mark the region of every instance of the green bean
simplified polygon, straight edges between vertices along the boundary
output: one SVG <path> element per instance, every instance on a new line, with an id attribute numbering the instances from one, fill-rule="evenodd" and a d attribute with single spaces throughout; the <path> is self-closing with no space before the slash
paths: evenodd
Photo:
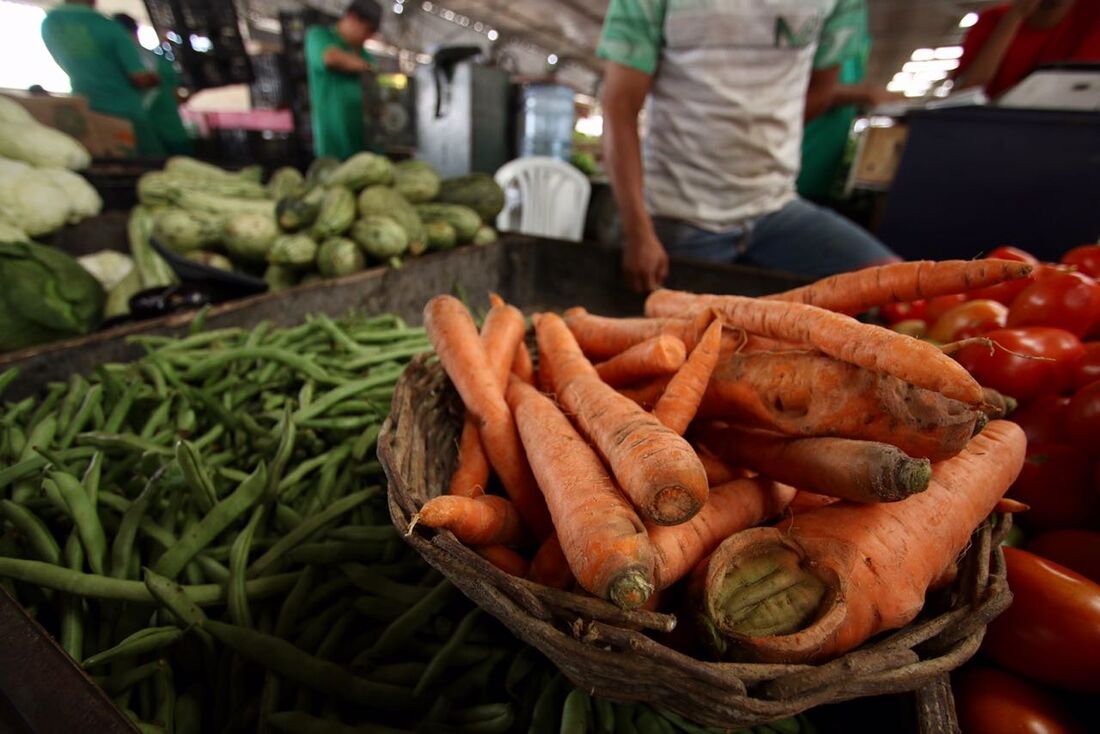
<path id="1" fill-rule="evenodd" d="M 213 483 L 205 469 L 201 455 L 194 445 L 183 439 L 176 444 L 175 457 L 183 475 L 184 481 L 200 511 L 207 514 L 216 504 L 218 500 L 217 493 Z"/>
<path id="2" fill-rule="evenodd" d="M 615 734 L 637 734 L 638 731 L 634 723 L 634 715 L 636 707 L 632 704 L 615 704 Z"/>
<path id="3" fill-rule="evenodd" d="M 225 425 L 221 423 L 217 423 L 204 434 L 196 439 L 192 444 L 195 450 L 200 452 L 223 436 L 226 429 Z"/>
<path id="4" fill-rule="evenodd" d="M 110 696 L 114 697 L 136 686 L 153 675 L 158 671 L 167 667 L 167 661 L 159 659 L 136 667 L 128 668 L 118 675 L 112 675 L 104 679 L 96 679 Z"/>
<path id="5" fill-rule="evenodd" d="M 8 387 L 18 378 L 20 371 L 17 367 L 10 367 L 2 372 L 0 375 L 0 395 L 1 397 Z"/>
<path id="6" fill-rule="evenodd" d="M 97 505 L 102 472 L 102 466 L 103 454 L 100 452 L 95 452 L 92 456 L 88 466 L 83 475 L 80 481 L 86 492 L 93 507 Z"/>
<path id="7" fill-rule="evenodd" d="M 197 425 L 198 419 L 197 414 L 187 401 L 181 399 L 176 419 L 176 429 L 179 434 L 187 436 L 193 433 Z"/>
<path id="8" fill-rule="evenodd" d="M 418 340 L 409 344 L 392 346 L 375 354 L 367 355 L 349 360 L 344 364 L 344 368 L 351 371 L 355 371 L 374 366 L 380 365 L 388 361 L 411 357 L 430 351 L 432 347 L 428 340 Z"/>
<path id="9" fill-rule="evenodd" d="M 350 726 L 329 720 L 315 717 L 300 711 L 286 711 L 269 714 L 266 721 L 278 731 L 290 734 L 412 734 L 411 730 L 393 728 L 388 726 L 377 724 L 365 724 L 354 726 Z"/>
<path id="10" fill-rule="evenodd" d="M 154 695 L 154 708 L 153 721 L 163 726 L 168 732 L 174 727 L 175 715 L 176 695 L 172 668 L 166 665 L 154 673 L 152 679 Z"/>
<path id="11" fill-rule="evenodd" d="M 50 383 L 48 393 L 45 399 L 41 401 L 28 422 L 28 426 L 32 428 L 36 426 L 48 416 L 56 417 L 54 413 L 55 407 L 68 388 L 67 384 L 63 383 Z"/>
<path id="12" fill-rule="evenodd" d="M 28 509 L 9 500 L 0 500 L 0 513 L 10 521 L 24 538 L 37 558 L 45 563 L 59 564 L 61 559 L 60 548 L 51 533 L 42 521 Z"/>
<path id="13" fill-rule="evenodd" d="M 377 423 L 368 426 L 358 438 L 353 445 L 351 451 L 351 456 L 357 461 L 361 461 L 367 454 L 373 450 L 376 445 L 380 431 L 381 425 Z"/>
<path id="14" fill-rule="evenodd" d="M 87 493 L 76 478 L 64 472 L 55 471 L 50 473 L 49 480 L 55 483 L 68 508 L 87 557 L 88 562 L 94 572 L 101 575 L 105 572 L 105 564 L 107 553 L 107 541 L 102 525 Z"/>
<path id="15" fill-rule="evenodd" d="M 20 458 L 21 462 L 31 459 L 38 448 L 48 448 L 53 443 L 58 427 L 57 418 L 53 415 L 48 415 L 34 425 L 27 436 L 24 449 Z"/>
<path id="16" fill-rule="evenodd" d="M 638 730 L 639 734 L 669 734 L 673 731 L 670 724 L 660 717 L 647 706 L 641 706 L 636 708 L 636 714 L 634 718 L 634 722 Z"/>
<path id="17" fill-rule="evenodd" d="M 125 580 L 75 571 L 44 562 L 14 558 L 0 557 L 0 576 L 83 597 L 142 603 L 153 603 L 153 599 L 142 582 Z M 264 599 L 284 592 L 292 586 L 297 577 L 298 573 L 286 573 L 247 581 L 246 588 L 249 598 L 253 600 Z M 226 591 L 223 584 L 203 584 L 205 585 L 183 587 L 185 592 L 199 607 L 224 604 L 226 600 Z"/>
<path id="18" fill-rule="evenodd" d="M 229 577 L 227 585 L 229 615 L 233 623 L 247 627 L 252 627 L 252 618 L 245 589 L 246 573 L 249 553 L 253 537 L 264 515 L 265 507 L 261 505 L 255 508 L 248 523 L 233 543 L 230 553 Z"/>
<path id="19" fill-rule="evenodd" d="M 560 729 L 561 734 L 587 734 L 591 722 L 591 714 L 590 697 L 581 688 L 574 688 L 568 695 L 565 700 L 562 712 L 562 717 Z"/>
<path id="20" fill-rule="evenodd" d="M 326 315 L 321 314 L 316 317 L 316 322 L 325 333 L 329 335 L 336 344 L 353 353 L 358 354 L 370 353 L 370 349 L 363 346 L 353 339 L 342 329 Z"/>
<path id="21" fill-rule="evenodd" d="M 153 394 L 159 399 L 164 399 L 167 395 L 167 385 L 163 374 L 152 361 L 144 361 L 139 364 L 141 371 L 147 375 L 153 384 Z"/>
<path id="22" fill-rule="evenodd" d="M 465 643 L 466 636 L 480 615 L 480 609 L 474 607 L 461 621 L 451 637 L 429 663 L 427 668 L 414 690 L 414 695 L 419 696 L 438 680 L 451 664 L 451 659 L 457 649 Z"/>
<path id="23" fill-rule="evenodd" d="M 299 526 L 303 521 L 302 515 L 288 505 L 280 502 L 275 504 L 275 523 L 278 528 L 286 532 L 289 532 Z"/>
<path id="24" fill-rule="evenodd" d="M 429 591 L 423 587 L 411 586 L 398 583 L 387 578 L 376 572 L 372 568 L 358 564 L 343 564 L 340 569 L 354 585 L 366 592 L 410 605 L 420 602 Z"/>
<path id="25" fill-rule="evenodd" d="M 419 337 L 426 338 L 426 331 L 421 327 L 413 327 L 409 328 L 403 328 L 370 332 L 355 333 L 355 337 L 357 341 L 369 344 L 374 343 L 391 343 L 397 341 Z"/>
<path id="26" fill-rule="evenodd" d="M 670 710 L 659 707 L 652 707 L 656 714 L 666 721 L 672 724 L 678 729 L 691 734 L 709 734 L 716 730 L 694 724 L 683 717 Z M 753 729 L 747 729 L 743 732 L 751 732 Z M 798 734 L 798 729 L 796 729 L 794 734 Z"/>
<path id="27" fill-rule="evenodd" d="M 356 617 L 356 613 L 350 610 L 343 613 L 330 628 L 316 649 L 316 656 L 322 659 L 331 660 L 338 651 L 338 647 L 343 640 L 349 626 Z"/>
<path id="28" fill-rule="evenodd" d="M 65 595 L 60 599 L 60 644 L 73 660 L 81 660 L 82 654 L 84 635 L 83 600 L 77 596 Z M 80 542 L 75 532 L 69 534 L 64 551 L 65 565 L 74 572 L 80 572 L 84 562 L 84 553 Z"/>
<path id="29" fill-rule="evenodd" d="M 520 684 L 534 671 L 541 661 L 541 657 L 534 648 L 525 647 L 513 659 L 505 676 L 505 689 L 508 694 L 515 698 L 519 697 L 518 689 Z"/>
<path id="30" fill-rule="evenodd" d="M 404 686 L 415 685 L 422 675 L 427 666 L 424 662 L 411 661 L 411 662 L 392 663 L 373 667 L 364 673 L 367 678 L 381 682 L 387 682 Z"/>
<path id="31" fill-rule="evenodd" d="M 217 504 L 196 524 L 186 529 L 176 545 L 166 551 L 158 560 L 152 569 L 157 573 L 173 579 L 193 557 L 208 545 L 242 514 L 250 509 L 260 498 L 266 484 L 266 467 L 262 461 L 253 473 L 229 496 Z"/>
<path id="32" fill-rule="evenodd" d="M 201 553 L 196 556 L 194 561 L 202 571 L 205 577 L 211 582 L 220 584 L 228 581 L 230 573 L 228 568 L 204 553 Z"/>
<path id="33" fill-rule="evenodd" d="M 265 496 L 268 500 L 273 499 L 277 496 L 280 483 L 288 463 L 293 453 L 294 449 L 297 430 L 297 425 L 292 419 L 290 409 L 285 408 L 275 429 L 280 438 L 271 466 Z"/>
<path id="34" fill-rule="evenodd" d="M 173 452 L 171 448 L 153 442 L 130 433 L 110 434 L 103 432 L 86 432 L 77 435 L 76 440 L 79 445 L 90 446 L 107 450 L 113 450 L 143 453 L 147 452 L 156 455 L 171 456 Z"/>
<path id="35" fill-rule="evenodd" d="M 515 712 L 509 704 L 503 711 L 492 718 L 468 723 L 462 726 L 459 730 L 464 734 L 504 734 L 512 730 L 515 723 Z"/>
<path id="36" fill-rule="evenodd" d="M 390 377 L 383 375 L 381 378 L 373 375 L 366 378 L 346 383 L 328 392 L 305 407 L 301 408 L 293 414 L 293 420 L 297 423 L 301 423 L 325 414 L 325 412 L 337 404 L 359 393 L 381 384 Z"/>
<path id="37" fill-rule="evenodd" d="M 85 659 L 82 664 L 83 668 L 87 669 L 108 663 L 120 658 L 133 657 L 161 650 L 174 644 L 182 637 L 183 631 L 177 627 L 151 627 L 142 629 L 127 637 L 112 647 Z"/>
<path id="38" fill-rule="evenodd" d="M 288 551 L 285 557 L 288 562 L 300 564 L 327 565 L 346 563 L 352 561 L 377 561 L 382 555 L 377 545 L 359 542 L 324 541 L 315 543 L 304 543 Z"/>
<path id="39" fill-rule="evenodd" d="M 320 479 L 307 504 L 305 515 L 314 515 L 322 508 L 328 506 L 332 498 L 333 490 L 340 478 L 341 470 L 350 451 L 349 447 L 345 444 L 332 454 L 322 466 Z"/>
<path id="40" fill-rule="evenodd" d="M 253 578 L 262 575 L 289 550 L 299 544 L 329 523 L 377 494 L 376 490 L 368 489 L 340 499 L 321 512 L 305 520 L 293 530 L 288 533 L 259 558 L 250 565 L 248 575 Z"/>
<path id="41" fill-rule="evenodd" d="M 68 390 L 63 399 L 58 409 L 57 420 L 59 426 L 68 426 L 77 407 L 82 401 L 89 386 L 86 380 L 80 374 L 74 374 L 69 378 L 68 385 Z"/>
<path id="42" fill-rule="evenodd" d="M 96 407 L 100 404 L 103 394 L 103 385 L 96 384 L 88 388 L 78 409 L 72 419 L 66 424 L 66 428 L 59 441 L 59 448 L 68 448 L 77 434 L 84 426 Z"/>
<path id="43" fill-rule="evenodd" d="M 337 600 L 322 611 L 304 620 L 300 631 L 294 640 L 294 646 L 303 651 L 310 652 L 315 650 L 336 620 L 352 608 L 351 599 L 342 598 Z"/>
<path id="44" fill-rule="evenodd" d="M 359 542 L 374 542 L 387 541 L 397 536 L 397 530 L 391 525 L 348 525 L 334 528 L 328 531 L 325 537 L 332 540 Z"/>
<path id="45" fill-rule="evenodd" d="M 160 403 L 150 415 L 139 432 L 139 436 L 144 439 L 151 439 L 164 424 L 166 424 L 171 413 L 172 403 L 171 397 Z"/>
<path id="46" fill-rule="evenodd" d="M 449 581 L 444 580 L 417 602 L 404 614 L 393 622 L 384 630 L 371 650 L 371 654 L 377 657 L 393 654 L 426 623 L 443 609 L 452 596 L 453 587 Z"/>
<path id="47" fill-rule="evenodd" d="M 200 361 L 187 370 L 183 377 L 188 381 L 199 381 L 229 363 L 239 360 L 262 360 L 284 364 L 294 370 L 302 373 L 320 383 L 330 384 L 333 380 L 327 373 L 309 360 L 287 350 L 270 347 L 239 347 L 223 351 Z"/>
<path id="48" fill-rule="evenodd" d="M 200 689 L 196 686 L 191 686 L 176 702 L 174 724 L 174 734 L 202 734 L 203 728 L 202 706 Z"/>
<path id="49" fill-rule="evenodd" d="M 218 342 L 238 337 L 243 334 L 243 330 L 237 327 L 228 327 L 195 333 L 180 339 L 172 339 L 162 346 L 160 352 L 187 352 L 194 351 Z"/>
<path id="50" fill-rule="evenodd" d="M 166 469 L 161 468 L 151 477 L 138 497 L 124 510 L 121 522 L 112 543 L 111 554 L 111 577 L 119 579 L 127 577 L 130 566 L 130 558 L 138 529 L 146 518 L 145 514 L 161 489 L 161 479 Z M 110 502 L 108 493 L 102 493 L 101 498 L 106 502 Z"/>
<path id="51" fill-rule="evenodd" d="M 440 694 L 435 697 L 435 701 L 425 717 L 424 724 L 430 726 L 444 718 L 459 700 L 464 702 L 476 691 L 485 689 L 492 674 L 497 665 L 504 659 L 507 653 L 494 653 L 493 655 L 479 663 L 471 670 L 460 676 Z"/>
<path id="52" fill-rule="evenodd" d="M 36 401 L 34 397 L 28 397 L 8 407 L 6 412 L 0 422 L 4 425 L 9 427 L 14 426 L 22 419 L 23 415 L 35 407 Z M 31 425 L 30 420 L 27 425 Z"/>
<path id="53" fill-rule="evenodd" d="M 280 495 L 305 478 L 308 474 L 336 457 L 346 456 L 347 446 L 339 446 L 325 453 L 302 462 L 291 472 L 282 478 L 278 486 L 278 491 Z"/>
<path id="54" fill-rule="evenodd" d="M 615 734 L 616 717 L 614 705 L 606 699 L 593 696 L 591 700 L 592 707 L 595 720 L 595 731 L 599 734 Z"/>
<path id="55" fill-rule="evenodd" d="M 536 701 L 532 716 L 530 732 L 538 734 L 557 732 L 559 728 L 558 716 L 561 709 L 561 703 L 566 683 L 561 673 L 556 673 L 544 688 Z"/>

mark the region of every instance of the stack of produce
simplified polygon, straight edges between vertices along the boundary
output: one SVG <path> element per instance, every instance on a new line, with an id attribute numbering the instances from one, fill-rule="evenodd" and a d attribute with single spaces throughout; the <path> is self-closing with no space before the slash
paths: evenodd
<path id="1" fill-rule="evenodd" d="M 152 218 L 151 234 L 168 248 L 215 267 L 261 273 L 274 291 L 315 279 L 348 275 L 377 263 L 400 267 L 401 257 L 468 244 L 489 244 L 497 238 L 489 224 L 503 206 L 503 194 L 491 177 L 478 174 L 444 181 L 425 161 L 407 161 L 395 165 L 381 156 L 363 152 L 341 163 L 333 159 L 317 159 L 304 176 L 289 166 L 275 171 L 265 187 L 252 169 L 235 174 L 183 157 L 170 158 L 164 171 L 144 175 L 138 189 L 142 205 L 133 216 Z"/>
<path id="2" fill-rule="evenodd" d="M 132 364 L 103 364 L 88 378 L 77 375 L 37 396 L 3 405 L 0 423 L 0 585 L 31 613 L 146 732 L 274 731 L 287 732 L 401 731 L 538 732 L 613 730 L 614 726 L 691 726 L 668 711 L 591 699 L 464 598 L 407 547 L 388 519 L 381 467 L 371 456 L 395 381 L 410 356 L 430 348 L 423 331 L 386 315 L 340 321 L 317 315 L 299 327 L 201 330 L 179 339 L 140 337 L 148 354 Z M 804 720 L 791 720 L 757 733 L 810 731 Z M 17 374 L 0 373 L 0 396 Z"/>
<path id="3" fill-rule="evenodd" d="M 80 143 L 64 133 L 39 123 L 17 102 L 0 95 L 0 242 L 23 242 L 30 238 L 48 235 L 66 224 L 75 223 L 99 213 L 102 208 L 102 200 L 91 184 L 73 171 L 85 168 L 92 162 L 90 156 Z"/>
<path id="4" fill-rule="evenodd" d="M 983 387 L 938 346 L 848 317 L 901 297 L 949 293 L 1028 277 L 1031 265 L 987 259 L 979 262 L 903 263 L 834 277 L 787 293 L 759 299 L 659 291 L 648 298 L 645 319 L 606 319 L 578 309 L 533 317 L 538 345 L 537 372 L 525 344 L 523 315 L 497 299 L 479 334 L 463 304 L 448 296 L 435 297 L 425 309 L 425 324 L 439 359 L 467 408 L 458 461 L 448 492 L 423 504 L 413 524 L 446 529 L 503 569 L 548 585 L 578 589 L 626 608 L 657 608 L 689 598 L 685 619 L 698 622 L 696 640 L 718 658 L 762 662 L 821 663 L 853 649 L 880 632 L 903 627 L 918 616 L 928 591 L 947 579 L 975 529 L 996 509 L 1024 463 L 1025 436 L 1003 417 L 1006 400 Z"/>
<path id="5" fill-rule="evenodd" d="M 1005 731 L 1009 724 L 1051 731 L 1089 730 L 1099 725 L 1088 696 L 1100 693 L 1100 480 L 1100 340 L 1100 245 L 1088 245 L 1069 250 L 1058 264 L 1041 263 L 1028 253 L 1013 247 L 996 248 L 989 257 L 1018 260 L 1034 270 L 1024 279 L 959 294 L 893 305 L 882 313 L 895 327 L 943 341 L 982 336 L 998 348 L 975 344 L 958 351 L 957 358 L 980 382 L 1013 397 L 1020 405 L 1011 418 L 1027 433 L 1028 447 L 1023 469 L 1006 496 L 1027 504 L 1029 510 L 1018 515 L 1017 529 L 1005 551 L 1014 604 L 990 626 L 979 660 L 959 674 L 957 696 L 964 731 L 982 734 Z"/>

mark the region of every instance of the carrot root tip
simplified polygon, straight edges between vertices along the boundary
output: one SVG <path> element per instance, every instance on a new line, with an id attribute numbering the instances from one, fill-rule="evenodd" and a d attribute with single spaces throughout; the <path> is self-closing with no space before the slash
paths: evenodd
<path id="1" fill-rule="evenodd" d="M 897 499 L 903 499 L 911 495 L 925 491 L 928 487 L 932 477 L 932 467 L 929 459 L 916 459 L 899 462 L 895 469 L 895 486 L 900 490 Z"/>
<path id="2" fill-rule="evenodd" d="M 984 412 L 978 411 L 974 429 L 972 436 L 978 435 L 986 426 L 989 422 L 989 417 Z"/>
<path id="3" fill-rule="evenodd" d="M 610 601 L 624 609 L 633 609 L 638 608 L 645 604 L 655 589 L 654 585 L 646 574 L 638 570 L 631 570 L 621 575 L 610 584 L 608 591 Z"/>
<path id="4" fill-rule="evenodd" d="M 773 548 L 730 565 L 713 600 L 711 608 L 717 619 L 712 620 L 721 630 L 746 637 L 758 637 L 793 634 L 805 628 L 815 618 L 827 591 L 826 583 L 805 566 L 798 554 L 788 548 Z"/>
<path id="5" fill-rule="evenodd" d="M 411 520 L 409 525 L 405 533 L 405 537 L 410 536 L 418 523 L 420 519 L 420 515 L 418 512 Z"/>
<path id="6" fill-rule="evenodd" d="M 688 521 L 701 509 L 702 503 L 694 496 L 682 487 L 676 486 L 662 488 L 654 495 L 649 512 L 649 519 L 660 525 L 677 525 Z"/>

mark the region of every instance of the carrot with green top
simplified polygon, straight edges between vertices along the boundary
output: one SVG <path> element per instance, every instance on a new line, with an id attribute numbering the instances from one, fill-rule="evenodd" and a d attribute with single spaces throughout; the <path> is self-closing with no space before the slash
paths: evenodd
<path id="1" fill-rule="evenodd" d="M 794 488 L 763 478 L 751 479 L 738 479 L 713 487 L 707 502 L 697 515 L 687 522 L 676 526 L 649 526 L 649 535 L 657 555 L 656 582 L 658 590 L 667 588 L 685 576 L 731 534 L 754 526 L 781 513 L 797 492 Z"/>
<path id="2" fill-rule="evenodd" d="M 802 287 L 765 297 L 770 300 L 797 302 L 851 315 L 859 314 L 873 307 L 962 293 L 1029 276 L 1034 268 L 1027 263 L 1005 260 L 984 259 L 976 260 L 916 261 L 892 263 L 831 276 Z"/>
<path id="3" fill-rule="evenodd" d="M 677 433 L 683 435 L 694 418 L 718 361 L 721 343 L 722 327 L 721 322 L 713 321 L 704 334 L 681 369 L 674 375 L 652 411 L 659 421 Z"/>
<path id="4" fill-rule="evenodd" d="M 773 301 L 735 296 L 693 295 L 660 289 L 652 294 L 646 300 L 647 314 L 666 313 L 670 301 L 681 307 L 685 294 L 694 305 L 689 308 L 695 312 L 707 308 L 714 309 L 728 326 L 746 329 L 749 333 L 811 347 L 838 360 L 891 376 L 973 406 L 981 405 L 983 398 L 981 388 L 971 375 L 957 362 L 932 345 L 878 326 L 862 323 L 846 315 L 799 303 Z"/>
<path id="5" fill-rule="evenodd" d="M 517 378 L 512 378 L 507 395 L 534 472 L 545 496 L 564 555 L 579 584 L 589 592 L 625 608 L 636 608 L 644 604 L 654 590 L 654 552 L 644 525 L 634 509 L 618 489 L 600 460 L 553 401 Z"/>
<path id="6" fill-rule="evenodd" d="M 859 502 L 896 502 L 927 489 L 932 475 L 931 462 L 927 459 L 913 459 L 891 444 L 832 437 L 794 438 L 710 422 L 692 436 L 726 462 L 745 467 L 785 483 L 816 493 Z"/>
<path id="7" fill-rule="evenodd" d="M 693 572 L 691 588 L 696 592 L 705 634 L 723 657 L 782 663 L 817 663 L 847 652 L 878 633 L 908 625 L 923 608 L 928 589 L 944 575 L 1017 476 L 1024 462 L 1027 438 L 1016 423 L 993 420 L 960 455 L 935 465 L 933 480 L 926 491 L 896 503 L 857 504 L 844 501 L 793 516 L 775 528 L 763 527 L 736 532 Z"/>
<path id="8" fill-rule="evenodd" d="M 536 328 L 540 359 L 550 363 L 558 398 L 567 411 L 575 418 L 582 433 L 596 448 L 609 467 L 623 491 L 646 520 L 659 524 L 674 524 L 688 520 L 705 503 L 708 489 L 705 471 L 691 447 L 683 438 L 602 381 L 589 361 L 585 358 L 572 334 L 560 317 L 549 313 L 542 316 Z"/>
<path id="9" fill-rule="evenodd" d="M 678 337 L 667 335 L 658 335 L 631 347 L 616 356 L 595 365 L 597 373 L 603 381 L 614 387 L 618 387 L 656 376 L 671 375 L 683 366 L 687 355 L 684 343 Z"/>
<path id="10" fill-rule="evenodd" d="M 503 393 L 468 310 L 458 299 L 445 295 L 432 298 L 425 307 L 424 323 L 437 355 L 477 426 L 482 445 L 492 466 L 524 521 L 539 541 L 552 531 L 549 513 L 530 468 Z"/>
<path id="11" fill-rule="evenodd" d="M 492 545 L 521 545 L 527 538 L 523 524 L 515 506 L 505 498 L 492 495 L 484 495 L 473 498 L 449 495 L 440 495 L 427 501 L 414 517 L 410 528 L 418 524 L 437 529 L 446 529 L 452 532 L 459 541 L 473 547 Z"/>

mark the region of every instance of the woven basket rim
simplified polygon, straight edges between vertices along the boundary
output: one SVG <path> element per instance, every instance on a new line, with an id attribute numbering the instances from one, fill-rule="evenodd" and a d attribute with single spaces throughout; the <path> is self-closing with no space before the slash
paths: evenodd
<path id="1" fill-rule="evenodd" d="M 421 355 L 410 362 L 395 388 L 392 409 L 380 432 L 378 454 L 389 481 L 389 507 L 393 524 L 420 554 L 477 604 L 500 620 L 517 636 L 549 657 L 575 685 L 610 699 L 656 703 L 706 725 L 736 728 L 788 717 L 820 705 L 861 697 L 914 691 L 966 662 L 979 648 L 987 624 L 1012 602 L 999 541 L 1011 526 L 1011 515 L 987 520 L 975 531 L 971 545 L 960 560 L 958 577 L 951 588 L 954 598 L 948 609 L 881 636 L 840 657 L 819 665 L 714 662 L 696 659 L 663 645 L 640 630 L 669 631 L 675 616 L 645 611 L 624 611 L 603 600 L 549 588 L 504 573 L 455 538 L 452 533 L 417 525 L 408 533 L 413 516 L 425 500 L 443 491 L 457 451 L 456 438 L 462 421 L 461 402 L 433 355 Z"/>

